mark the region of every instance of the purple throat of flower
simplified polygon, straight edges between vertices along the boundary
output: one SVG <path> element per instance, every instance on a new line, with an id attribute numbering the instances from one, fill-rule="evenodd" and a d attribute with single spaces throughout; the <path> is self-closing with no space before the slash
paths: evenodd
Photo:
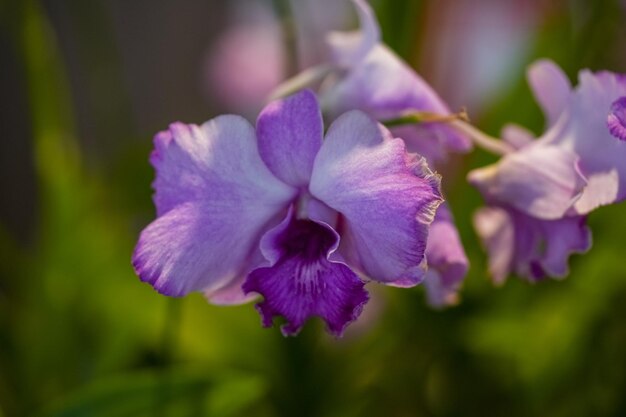
<path id="1" fill-rule="evenodd" d="M 607 124 L 609 131 L 613 136 L 622 141 L 626 141 L 626 95 L 616 100 L 612 105 L 607 120 Z"/>
<path id="2" fill-rule="evenodd" d="M 255 306 L 261 315 L 263 326 L 272 327 L 274 317 L 282 316 L 286 322 L 281 328 L 282 333 L 287 336 L 296 335 L 308 319 L 314 316 L 320 317 L 325 321 L 327 329 L 333 336 L 340 337 L 347 325 L 357 319 L 370 296 L 364 288 L 365 283 L 347 266 L 340 262 L 330 260 L 329 256 L 337 247 L 339 237 L 331 227 L 309 220 L 293 217 L 276 228 L 263 245 L 275 255 L 273 265 L 251 271 L 242 287 L 245 293 L 257 293 L 263 296 L 264 300 Z"/>

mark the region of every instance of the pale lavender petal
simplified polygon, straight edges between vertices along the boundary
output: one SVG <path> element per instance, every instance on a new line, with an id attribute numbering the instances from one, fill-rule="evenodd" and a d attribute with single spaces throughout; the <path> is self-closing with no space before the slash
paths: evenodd
<path id="1" fill-rule="evenodd" d="M 469 263 L 464 250 L 451 213 L 445 202 L 438 209 L 434 220 L 430 228 L 426 250 L 426 257 L 428 265 L 428 270 L 425 278 L 425 282 L 429 304 L 438 307 L 455 304 L 458 299 L 457 293 L 469 267 Z"/>
<path id="2" fill-rule="evenodd" d="M 180 296 L 193 291 L 211 291 L 225 286 L 244 272 L 255 244 L 272 218 L 282 213 L 295 195 L 296 191 L 275 178 L 263 163 L 258 153 L 254 129 L 245 119 L 235 116 L 221 116 L 200 126 L 173 124 L 168 132 L 163 132 L 155 137 L 155 148 L 151 160 L 157 171 L 155 200 L 159 217 L 142 232 L 133 255 L 133 264 L 140 278 L 154 286 L 158 291 L 167 295 Z"/>
<path id="3" fill-rule="evenodd" d="M 350 265 L 358 265 L 366 275 L 377 281 L 405 286 L 419 283 L 423 274 L 422 264 L 429 226 L 442 199 L 439 190 L 439 177 L 428 170 L 424 160 L 406 153 L 403 140 L 393 139 L 388 131 L 364 113 L 353 111 L 342 116 L 331 125 L 315 162 L 309 189 L 312 195 L 340 213 L 341 217 L 342 251 Z"/>
<path id="4" fill-rule="evenodd" d="M 607 127 L 607 116 L 611 114 L 612 105 L 620 98 L 626 96 L 626 76 L 607 72 L 594 73 L 582 70 L 579 76 L 579 84 L 570 100 L 562 120 L 545 134 L 541 140 L 569 149 L 579 155 L 579 166 L 582 173 L 589 181 L 575 207 L 578 214 L 585 214 L 600 206 L 626 200 L 626 142 L 613 135 Z"/>
<path id="5" fill-rule="evenodd" d="M 622 141 L 626 141 L 626 96 L 620 98 L 613 103 L 611 107 L 610 112 L 607 118 L 607 125 L 611 134 Z"/>
<path id="6" fill-rule="evenodd" d="M 332 57 L 335 63 L 343 67 L 347 67 L 356 64 L 362 60 L 380 40 L 380 28 L 377 20 L 371 8 L 366 0 L 352 0 L 358 14 L 360 29 L 352 32 L 332 32 L 327 35 L 327 39 Z"/>
<path id="7" fill-rule="evenodd" d="M 327 80 L 321 88 L 320 98 L 332 119 L 350 110 L 362 110 L 378 120 L 395 118 L 408 111 L 420 111 L 446 115 L 450 114 L 448 107 L 428 84 L 386 46 L 378 44 L 361 63 L 350 68 L 343 76 Z M 410 148 L 419 151 L 424 147 L 428 147 L 434 138 L 447 151 L 465 152 L 473 147 L 469 139 L 444 123 L 428 123 L 402 130 L 409 135 L 399 134 L 407 143 Z"/>
<path id="8" fill-rule="evenodd" d="M 469 181 L 480 190 L 486 200 L 500 204 L 508 204 L 530 215 L 545 219 L 558 219 L 571 210 L 574 203 L 581 193 L 586 184 L 585 178 L 581 174 L 577 167 L 578 156 L 571 151 L 555 146 L 544 146 L 538 144 L 504 156 L 497 164 L 484 168 L 471 171 L 468 176 Z"/>
<path id="9" fill-rule="evenodd" d="M 535 136 L 532 132 L 525 128 L 521 126 L 514 124 L 508 124 L 504 126 L 501 132 L 501 138 L 516 149 L 521 149 L 531 144 L 535 140 Z"/>
<path id="10" fill-rule="evenodd" d="M 550 60 L 544 59 L 536 62 L 529 67 L 527 74 L 528 81 L 537 101 L 540 105 L 546 117 L 548 126 L 553 126 L 565 108 L 567 104 L 572 89 L 570 81 L 560 67 Z"/>
<path id="11" fill-rule="evenodd" d="M 543 220 L 529 216 L 514 209 L 489 207 L 479 211 L 475 218 L 475 227 L 488 252 L 490 269 L 495 282 L 502 282 L 510 272 L 533 281 L 541 280 L 549 277 L 562 278 L 568 274 L 568 260 L 571 254 L 587 252 L 591 245 L 591 235 L 583 216 L 573 216 L 555 220 Z"/>
<path id="12" fill-rule="evenodd" d="M 272 172 L 282 181 L 295 187 L 302 187 L 308 185 L 315 157 L 321 146 L 323 135 L 323 122 L 321 112 L 315 95 L 310 90 L 304 90 L 289 97 L 273 101 L 265 107 L 258 117 L 256 128 L 261 157 Z"/>
<path id="13" fill-rule="evenodd" d="M 363 0 L 354 0 L 359 12 L 363 35 L 355 34 L 342 38 L 345 45 L 358 44 L 363 46 L 359 49 L 335 44 L 332 48 L 336 56 L 335 61 L 345 67 L 345 71 L 328 78 L 321 88 L 320 96 L 324 107 L 332 119 L 350 110 L 362 110 L 378 120 L 395 118 L 407 111 L 422 111 L 445 115 L 451 114 L 448 107 L 431 87 L 390 49 L 379 41 L 378 24 L 374 15 Z M 443 123 L 426 123 L 409 130 L 411 134 L 406 136 L 400 135 L 409 145 L 410 149 L 420 151 L 424 148 L 433 148 L 431 141 L 436 141 L 445 151 L 437 149 L 428 153 L 441 160 L 441 154 L 450 151 L 468 151 L 472 146 L 471 141 L 462 134 Z"/>
<path id="14" fill-rule="evenodd" d="M 377 44 L 362 62 L 350 68 L 340 79 L 328 81 L 322 89 L 321 95 L 324 108 L 328 108 L 331 116 L 336 117 L 347 111 L 355 109 L 365 111 L 377 119 L 397 117 L 401 112 L 409 110 L 427 111 L 442 114 L 450 114 L 449 109 L 433 89 L 417 74 L 385 45 Z"/>
<path id="15" fill-rule="evenodd" d="M 506 210 L 496 207 L 489 206 L 479 209 L 475 214 L 473 220 L 476 231 L 488 256 L 488 266 L 489 272 L 495 284 L 503 284 L 511 272 L 515 249 L 515 231 L 513 223 Z"/>
<path id="16" fill-rule="evenodd" d="M 262 295 L 265 299 L 256 306 L 262 317 L 263 325 L 267 327 L 271 326 L 275 316 L 283 316 L 287 322 L 281 329 L 284 335 L 296 335 L 309 317 L 318 316 L 325 321 L 329 332 L 337 337 L 341 336 L 346 326 L 358 317 L 369 297 L 363 283 L 353 271 L 344 264 L 330 261 L 328 257 L 338 247 L 339 235 L 329 227 L 309 220 L 295 220 L 290 212 L 281 224 L 268 232 L 262 239 L 261 247 L 271 266 L 254 270 L 249 274 L 243 287 L 245 293 L 257 293 Z"/>

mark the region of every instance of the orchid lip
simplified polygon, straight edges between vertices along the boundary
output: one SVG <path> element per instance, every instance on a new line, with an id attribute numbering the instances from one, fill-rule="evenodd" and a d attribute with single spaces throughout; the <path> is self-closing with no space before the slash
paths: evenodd
<path id="1" fill-rule="evenodd" d="M 609 131 L 613 136 L 622 141 L 626 141 L 626 95 L 616 100 L 611 106 L 610 112 L 607 119 L 607 124 Z"/>

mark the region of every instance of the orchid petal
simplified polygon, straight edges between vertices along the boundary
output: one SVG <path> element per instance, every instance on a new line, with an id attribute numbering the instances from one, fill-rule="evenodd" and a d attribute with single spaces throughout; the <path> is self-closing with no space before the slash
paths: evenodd
<path id="1" fill-rule="evenodd" d="M 516 149 L 521 149 L 531 144 L 535 140 L 535 136 L 532 132 L 525 128 L 516 124 L 511 123 L 504 126 L 501 132 L 501 136 L 503 140 L 512 146 Z"/>
<path id="2" fill-rule="evenodd" d="M 450 211 L 445 202 L 438 209 L 434 220 L 430 228 L 426 250 L 426 257 L 428 264 L 428 270 L 425 278 L 425 282 L 429 304 L 435 307 L 440 307 L 455 304 L 458 298 L 457 293 L 469 267 L 469 263 L 461 242 Z"/>
<path id="3" fill-rule="evenodd" d="M 626 95 L 626 76 L 607 72 L 592 73 L 588 71 L 580 71 L 579 84 L 570 101 L 562 121 L 547 132 L 541 140 L 570 150 L 579 155 L 580 160 L 578 165 L 582 174 L 589 180 L 580 199 L 576 202 L 575 209 L 578 214 L 585 214 L 600 206 L 626 200 L 626 142 L 613 135 L 607 126 L 607 116 L 613 115 L 615 101 Z"/>
<path id="4" fill-rule="evenodd" d="M 331 125 L 315 162 L 309 190 L 311 194 L 341 214 L 345 223 L 342 237 L 345 243 L 341 248 L 350 265 L 359 265 L 366 274 L 376 281 L 406 286 L 419 283 L 423 274 L 422 265 L 429 226 L 433 219 L 437 207 L 442 201 L 439 189 L 439 177 L 431 173 L 423 160 L 406 154 L 404 143 L 399 139 L 393 139 L 388 131 L 364 113 L 353 111 L 342 116 Z"/>
<path id="5" fill-rule="evenodd" d="M 505 156 L 497 164 L 470 172 L 468 176 L 469 181 L 479 189 L 487 201 L 510 205 L 530 215 L 544 219 L 558 219 L 568 212 L 581 193 L 586 184 L 585 179 L 578 170 L 576 166 L 578 156 L 573 152 L 554 146 L 529 146 L 520 151 Z"/>
<path id="6" fill-rule="evenodd" d="M 530 85 L 535 98 L 540 105 L 546 117 L 548 126 L 553 126 L 563 111 L 566 107 L 572 89 L 570 81 L 560 67 L 550 60 L 544 59 L 536 62 L 529 67 L 527 74 L 528 81 Z"/>
<path id="7" fill-rule="evenodd" d="M 258 117 L 256 129 L 259 143 L 259 151 L 262 158 L 274 175 L 286 183 L 295 187 L 302 187 L 308 185 L 315 157 L 321 146 L 323 135 L 323 122 L 321 112 L 315 95 L 310 90 L 304 90 L 298 93 L 283 99 L 276 100 L 267 105 Z"/>
<path id="8" fill-rule="evenodd" d="M 502 282 L 511 271 L 534 282 L 548 277 L 557 278 L 565 277 L 568 272 L 568 260 L 571 254 L 587 252 L 591 245 L 591 235 L 583 216 L 574 216 L 553 220 L 538 219 L 513 209 L 488 207 L 480 210 L 475 217 L 475 227 L 488 252 L 490 269 L 496 283 Z"/>
<path id="9" fill-rule="evenodd" d="M 330 48 L 335 63 L 341 66 L 351 66 L 361 61 L 380 40 L 380 28 L 374 13 L 366 0 L 352 0 L 358 15 L 360 29 L 352 32 L 332 32 L 328 34 L 326 40 Z"/>
<path id="10" fill-rule="evenodd" d="M 210 291 L 223 287 L 244 273 L 250 255 L 260 235 L 274 217 L 282 212 L 295 195 L 295 190 L 276 179 L 262 162 L 257 150 L 254 129 L 245 119 L 235 116 L 221 116 L 200 126 L 177 124 L 172 125 L 169 131 L 160 133 L 155 139 L 155 149 L 151 160 L 157 171 L 155 201 L 159 217 L 142 232 L 133 255 L 133 264 L 138 275 L 165 295 L 180 296 L 193 291 Z"/>
<path id="11" fill-rule="evenodd" d="M 434 90 L 415 72 L 386 46 L 378 44 L 361 63 L 352 67 L 340 78 L 330 79 L 322 85 L 321 100 L 332 119 L 350 110 L 362 110 L 378 120 L 391 119 L 409 111 L 421 111 L 444 115 L 450 115 L 450 110 Z M 465 152 L 473 147 L 470 140 L 464 135 L 444 123 L 436 123 L 432 122 L 406 128 L 397 131 L 398 136 L 405 139 L 410 149 L 420 152 L 424 149 L 432 148 L 434 142 L 447 151 Z M 434 151 L 428 154 L 442 153 Z"/>
<path id="12" fill-rule="evenodd" d="M 488 268 L 494 284 L 503 284 L 511 272 L 515 249 L 515 231 L 513 223 L 506 210 L 498 207 L 489 207 L 480 208 L 475 214 L 473 220 L 475 229 L 483 244 L 488 256 Z"/>

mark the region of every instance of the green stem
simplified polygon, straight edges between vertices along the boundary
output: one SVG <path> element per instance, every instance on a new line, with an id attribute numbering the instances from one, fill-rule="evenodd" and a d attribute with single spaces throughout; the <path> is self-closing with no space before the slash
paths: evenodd
<path id="1" fill-rule="evenodd" d="M 514 151 L 513 147 L 497 138 L 488 135 L 469 123 L 469 119 L 464 109 L 461 112 L 448 115 L 444 115 L 428 112 L 408 112 L 396 118 L 381 121 L 381 123 L 388 127 L 394 127 L 413 124 L 434 123 L 447 123 L 460 132 L 468 136 L 476 145 L 485 150 L 498 155 L 505 155 Z"/>
<path id="2" fill-rule="evenodd" d="M 180 325 L 181 320 L 182 300 L 180 299 L 168 297 L 166 303 L 164 324 L 161 342 L 161 353 L 163 361 L 163 369 L 160 378 L 161 383 L 157 384 L 157 388 L 155 392 L 155 416 L 165 417 L 168 413 L 168 403 L 172 400 L 171 396 L 172 386 L 173 365 L 176 351 Z"/>

